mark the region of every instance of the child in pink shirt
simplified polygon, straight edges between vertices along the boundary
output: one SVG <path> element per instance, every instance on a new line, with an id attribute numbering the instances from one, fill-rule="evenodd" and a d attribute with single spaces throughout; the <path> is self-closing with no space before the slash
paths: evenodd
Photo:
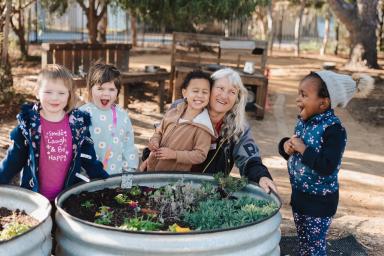
<path id="1" fill-rule="evenodd" d="M 59 65 L 48 65 L 39 75 L 36 93 L 39 103 L 23 105 L 21 111 L 17 117 L 19 124 L 10 134 L 13 145 L 8 149 L 7 154 L 0 164 L 0 184 L 9 183 L 13 177 L 21 171 L 21 186 L 34 191 L 39 192 L 51 201 L 64 189 L 80 181 L 80 176 L 81 167 L 85 169 L 90 178 L 107 178 L 108 174 L 104 170 L 101 162 L 97 161 L 93 144 L 89 134 L 90 116 L 86 113 L 74 108 L 76 96 L 71 74 L 68 70 Z"/>

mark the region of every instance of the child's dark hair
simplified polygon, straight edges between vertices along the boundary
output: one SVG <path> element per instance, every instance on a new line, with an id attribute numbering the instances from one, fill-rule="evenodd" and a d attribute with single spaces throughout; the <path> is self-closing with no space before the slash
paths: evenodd
<path id="1" fill-rule="evenodd" d="M 114 84 L 118 92 L 117 94 L 119 94 L 121 87 L 120 72 L 115 66 L 99 62 L 97 62 L 91 66 L 87 75 L 87 86 L 89 94 L 89 100 L 93 99 L 92 98 L 92 90 L 91 90 L 94 85 L 100 85 L 104 83 L 111 82 L 111 80 Z"/>
<path id="2" fill-rule="evenodd" d="M 301 80 L 301 83 L 305 81 L 306 80 L 314 79 L 318 81 L 318 86 L 319 88 L 318 93 L 318 97 L 323 98 L 330 98 L 330 97 L 326 84 L 317 73 L 313 72 L 309 72 L 311 73 L 307 75 Z"/>
<path id="3" fill-rule="evenodd" d="M 186 89 L 188 86 L 191 80 L 196 79 L 204 79 L 208 81 L 211 89 L 213 84 L 213 80 L 208 73 L 204 72 L 200 70 L 195 70 L 190 72 L 189 72 L 185 78 L 181 86 L 181 89 Z"/>

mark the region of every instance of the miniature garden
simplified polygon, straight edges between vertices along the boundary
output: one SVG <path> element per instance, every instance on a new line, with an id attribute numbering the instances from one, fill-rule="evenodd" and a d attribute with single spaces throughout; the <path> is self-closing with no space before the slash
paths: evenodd
<path id="1" fill-rule="evenodd" d="M 91 192 L 87 191 L 72 195 L 64 201 L 63 209 L 73 216 L 93 223 L 115 227 L 125 230 L 134 231 L 188 232 L 193 231 L 205 231 L 237 227 L 261 221 L 275 214 L 279 207 L 275 202 L 243 195 L 237 193 L 247 185 L 247 180 L 217 175 L 215 179 L 218 185 L 206 182 L 198 185 L 180 180 L 174 183 L 159 187 L 135 186 L 129 189 L 117 188 L 107 188 Z"/>

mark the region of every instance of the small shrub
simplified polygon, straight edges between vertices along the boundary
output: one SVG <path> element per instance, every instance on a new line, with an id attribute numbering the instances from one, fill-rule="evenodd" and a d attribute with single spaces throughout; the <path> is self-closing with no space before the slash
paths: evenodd
<path id="1" fill-rule="evenodd" d="M 215 229 L 237 227 L 249 223 L 258 221 L 273 214 L 279 207 L 274 202 L 270 202 L 266 200 L 258 200 L 248 197 L 244 197 L 234 200 L 208 200 L 200 203 L 197 209 L 193 212 L 189 212 L 185 213 L 183 220 L 192 227 L 197 230 L 210 230 Z"/>
<path id="2" fill-rule="evenodd" d="M 113 212 L 110 207 L 106 206 L 102 206 L 98 208 L 100 210 L 95 213 L 96 220 L 95 218 L 95 223 L 98 224 L 107 225 L 111 223 L 113 215 Z"/>

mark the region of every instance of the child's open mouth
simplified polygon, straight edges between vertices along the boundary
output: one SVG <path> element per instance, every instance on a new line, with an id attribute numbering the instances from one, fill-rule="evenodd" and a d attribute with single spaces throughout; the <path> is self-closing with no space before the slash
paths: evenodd
<path id="1" fill-rule="evenodd" d="M 109 102 L 110 101 L 106 99 L 102 99 L 100 100 L 102 105 L 105 106 L 107 106 Z"/>

